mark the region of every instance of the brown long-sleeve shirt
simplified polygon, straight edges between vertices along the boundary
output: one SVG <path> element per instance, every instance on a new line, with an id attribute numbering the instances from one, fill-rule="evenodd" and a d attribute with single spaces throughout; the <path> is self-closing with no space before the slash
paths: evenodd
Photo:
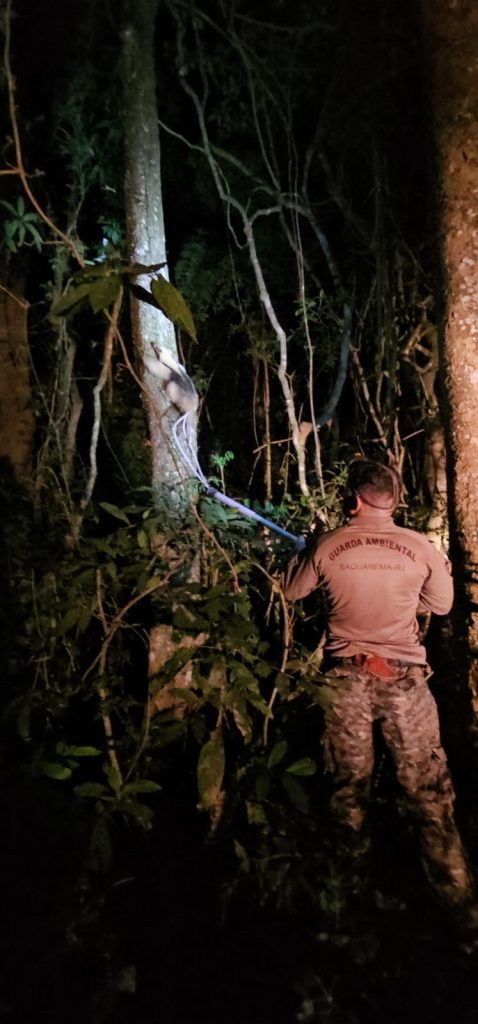
<path id="1" fill-rule="evenodd" d="M 417 611 L 447 614 L 453 602 L 453 584 L 446 560 L 424 536 L 412 530 L 396 526 L 389 511 L 363 508 L 345 526 L 322 535 L 290 563 L 282 581 L 285 598 L 295 600 L 306 596 L 319 586 L 324 586 L 328 602 L 327 652 L 336 657 L 348 657 L 358 653 L 371 654 L 415 664 L 426 664 L 426 653 L 418 638 Z"/>

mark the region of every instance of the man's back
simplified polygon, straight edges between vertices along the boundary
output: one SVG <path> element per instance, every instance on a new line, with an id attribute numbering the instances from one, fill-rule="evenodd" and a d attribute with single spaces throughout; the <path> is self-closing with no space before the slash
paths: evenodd
<path id="1" fill-rule="evenodd" d="M 285 574 L 284 589 L 286 598 L 292 600 L 305 596 L 318 586 L 323 585 L 328 599 L 328 636 L 327 649 L 331 655 L 346 657 L 359 653 L 372 654 L 417 664 L 426 663 L 426 654 L 418 639 L 417 608 L 445 615 L 450 609 L 453 597 L 453 584 L 444 558 L 426 538 L 414 531 L 396 526 L 390 514 L 382 510 L 364 508 L 345 526 L 321 536 Z"/>

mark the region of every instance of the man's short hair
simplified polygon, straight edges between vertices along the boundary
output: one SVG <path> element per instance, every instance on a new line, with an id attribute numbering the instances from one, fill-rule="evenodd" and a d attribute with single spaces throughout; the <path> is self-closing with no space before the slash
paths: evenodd
<path id="1" fill-rule="evenodd" d="M 393 511 L 400 501 L 402 489 L 402 480 L 398 472 L 390 467 L 376 461 L 363 458 L 356 458 L 350 465 L 346 487 L 346 491 L 350 497 L 359 496 L 364 503 L 376 508 Z"/>

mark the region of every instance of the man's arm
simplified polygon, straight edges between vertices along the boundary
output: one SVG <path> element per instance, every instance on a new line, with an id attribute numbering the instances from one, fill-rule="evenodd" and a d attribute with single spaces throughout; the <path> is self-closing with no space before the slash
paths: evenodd
<path id="1" fill-rule="evenodd" d="M 318 585 L 318 573 L 315 563 L 316 545 L 312 544 L 302 552 L 294 557 L 289 564 L 281 579 L 281 587 L 287 600 L 294 601 L 305 597 L 313 591 Z"/>
<path id="2" fill-rule="evenodd" d="M 420 596 L 419 611 L 430 612 L 440 615 L 446 615 L 450 611 L 453 601 L 453 581 L 448 560 L 436 549 L 432 543 L 428 542 L 430 549 L 428 556 L 430 571 L 428 577 L 423 586 Z"/>

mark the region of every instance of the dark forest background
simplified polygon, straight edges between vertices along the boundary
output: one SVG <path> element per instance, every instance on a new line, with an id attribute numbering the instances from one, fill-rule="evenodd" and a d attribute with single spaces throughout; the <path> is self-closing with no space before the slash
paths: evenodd
<path id="1" fill-rule="evenodd" d="M 476 1021 L 476 953 L 425 886 L 414 831 L 379 736 L 368 859 L 349 862 L 327 817 L 328 783 L 321 756 L 321 696 L 316 685 L 323 627 L 319 600 L 312 597 L 291 612 L 281 598 L 276 581 L 294 548 L 198 492 L 196 504 L 167 511 L 152 493 L 149 438 L 129 313 L 136 277 L 130 274 L 124 190 L 125 166 L 142 155 L 125 152 L 124 30 L 132 15 L 128 4 L 14 0 L 5 32 L 0 193 L 0 267 L 11 360 L 21 374 L 21 413 L 10 410 L 5 385 L 0 390 L 5 428 L 1 438 L 1 814 L 3 818 L 0 1021 L 280 1024 Z M 443 297 L 437 227 L 437 168 L 418 5 L 374 0 L 181 3 L 175 0 L 158 5 L 154 43 L 165 235 L 170 278 L 187 305 L 173 308 L 179 354 L 200 393 L 199 462 L 213 483 L 296 535 L 339 524 L 346 465 L 359 452 L 391 463 L 403 473 L 406 494 L 398 518 L 446 547 L 449 528 L 444 473 L 446 407 L 437 336 Z M 471 706 L 460 656 L 460 595 L 454 621 L 423 622 L 446 747 L 457 790 L 457 818 L 473 863 L 476 841 L 476 755 Z M 254 224 L 256 260 L 287 343 L 287 375 L 297 430 L 296 440 L 280 374 L 281 342 L 259 293 L 245 225 Z M 120 281 L 125 285 L 119 327 L 96 420 L 95 394 Z M 158 624 L 168 653 L 148 680 L 148 642 Z M 14 173 L 17 128 L 26 178 L 40 213 Z M 92 438 L 97 422 L 96 477 L 91 474 Z M 224 193 L 221 199 L 210 168 L 214 162 Z"/>

